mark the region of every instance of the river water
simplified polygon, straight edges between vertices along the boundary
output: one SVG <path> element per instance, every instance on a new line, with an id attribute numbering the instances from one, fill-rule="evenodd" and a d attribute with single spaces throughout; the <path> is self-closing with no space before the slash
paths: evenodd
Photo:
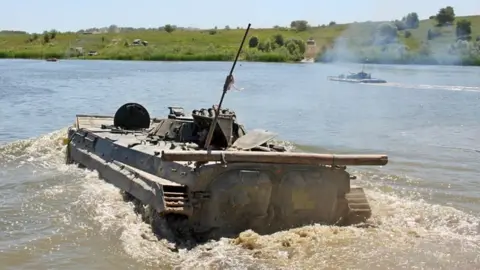
<path id="1" fill-rule="evenodd" d="M 141 103 L 155 116 L 166 115 L 168 105 L 182 105 L 189 111 L 218 104 L 224 79 L 232 63 L 144 62 L 1 60 L 0 68 L 0 269 L 403 269 L 480 269 L 480 68 L 470 67 L 369 65 L 364 67 L 375 76 L 390 82 L 383 85 L 356 85 L 328 81 L 325 77 L 362 68 L 350 65 L 240 63 L 235 73 L 237 87 L 242 90 L 228 92 L 224 105 L 233 110 L 248 129 L 265 128 L 278 133 L 281 140 L 292 142 L 298 149 L 344 153 L 387 153 L 390 163 L 385 167 L 348 168 L 358 176 L 357 184 L 364 186 L 373 210 L 372 227 L 365 228 L 312 225 L 264 236 L 246 230 L 236 240 L 224 239 L 207 243 L 190 250 L 170 251 L 166 242 L 155 240 L 149 227 L 134 213 L 132 205 L 124 201 L 116 188 L 99 180 L 96 173 L 64 164 L 64 147 L 61 140 L 76 114 L 113 114 L 121 104 L 133 101 Z"/>

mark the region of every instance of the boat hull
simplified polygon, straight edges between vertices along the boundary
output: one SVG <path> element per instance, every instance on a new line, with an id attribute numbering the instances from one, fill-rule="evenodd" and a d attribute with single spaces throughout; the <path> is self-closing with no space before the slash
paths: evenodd
<path id="1" fill-rule="evenodd" d="M 329 80 L 334 81 L 344 82 L 351 83 L 385 83 L 388 81 L 381 79 L 374 79 L 376 78 L 368 79 L 351 79 L 336 77 L 328 77 Z"/>

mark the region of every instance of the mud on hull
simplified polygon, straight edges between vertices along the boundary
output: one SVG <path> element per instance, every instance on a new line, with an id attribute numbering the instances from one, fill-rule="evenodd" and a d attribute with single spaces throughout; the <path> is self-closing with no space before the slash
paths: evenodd
<path id="1" fill-rule="evenodd" d="M 67 162 L 80 164 L 89 169 L 98 171 L 100 177 L 128 194 L 140 203 L 149 207 L 158 217 L 167 220 L 182 220 L 182 224 L 187 225 L 190 231 L 205 238 L 216 238 L 235 235 L 248 229 L 264 234 L 315 223 L 343 225 L 348 225 L 363 222 L 371 216 L 371 210 L 362 188 L 350 188 L 351 177 L 342 166 L 327 166 L 291 164 L 239 163 L 234 162 L 225 164 L 211 162 L 196 168 L 189 162 L 169 161 L 161 160 L 160 151 L 180 146 L 165 142 L 154 145 L 139 143 L 139 137 L 144 136 L 141 132 L 122 132 L 118 133 L 99 127 L 113 122 L 111 117 L 95 116 L 77 117 L 77 125 L 83 127 L 69 129 L 68 136 Z"/>

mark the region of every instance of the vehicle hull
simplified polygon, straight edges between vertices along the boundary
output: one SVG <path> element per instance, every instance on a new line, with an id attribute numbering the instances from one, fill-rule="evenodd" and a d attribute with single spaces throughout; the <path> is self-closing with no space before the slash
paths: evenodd
<path id="1" fill-rule="evenodd" d="M 154 216 L 161 218 L 172 216 L 181 217 L 192 233 L 207 238 L 216 238 L 235 235 L 248 229 L 264 234 L 315 223 L 337 225 L 348 225 L 363 222 L 371 216 L 371 210 L 366 197 L 361 188 L 351 187 L 351 177 L 344 166 L 331 166 L 306 164 L 247 162 L 207 162 L 199 166 L 190 161 L 173 161 L 163 160 L 161 153 L 169 150 L 197 152 L 188 148 L 188 144 L 163 141 L 150 144 L 146 132 L 132 131 L 116 131 L 104 127 L 113 124 L 113 118 L 106 116 L 77 116 L 76 125 L 68 130 L 66 163 L 76 163 L 89 169 L 98 171 L 100 178 L 112 184 L 142 204 L 150 208 Z"/>
<path id="2" fill-rule="evenodd" d="M 336 81 L 352 83 L 385 83 L 388 81 L 381 79 L 374 79 L 376 78 L 369 79 L 351 79 L 336 77 L 328 77 L 328 79 L 332 81 Z"/>

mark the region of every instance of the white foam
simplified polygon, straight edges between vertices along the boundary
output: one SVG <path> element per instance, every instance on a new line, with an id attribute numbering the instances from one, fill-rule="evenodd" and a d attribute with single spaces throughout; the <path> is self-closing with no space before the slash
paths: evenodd
<path id="1" fill-rule="evenodd" d="M 408 193 L 394 193 L 361 177 L 358 181 L 366 187 L 366 193 L 372 206 L 373 216 L 370 222 L 374 227 L 367 228 L 347 227 L 342 228 L 318 225 L 312 225 L 264 236 L 259 235 L 251 231 L 244 232 L 236 239 L 223 239 L 198 246 L 192 250 L 181 250 L 177 253 L 170 250 L 170 244 L 163 240 L 157 240 L 148 224 L 144 223 L 138 215 L 134 213 L 133 205 L 124 201 L 116 188 L 99 179 L 97 173 L 64 165 L 64 148 L 59 140 L 65 133 L 64 129 L 36 139 L 18 142 L 0 147 L 1 162 L 23 161 L 24 166 L 29 164 L 40 169 L 57 169 L 59 174 L 74 175 L 83 179 L 73 182 L 80 192 L 76 197 L 66 188 L 57 186 L 44 190 L 45 198 L 68 192 L 72 194 L 72 202 L 78 207 L 83 207 L 87 216 L 85 223 L 93 223 L 100 228 L 100 233 L 106 238 L 117 237 L 121 247 L 128 256 L 137 260 L 140 265 L 155 267 L 176 267 L 176 269 L 244 269 L 248 268 L 269 269 L 368 268 L 382 269 L 404 267 L 464 269 L 474 269 L 480 262 L 480 246 L 479 217 L 458 210 L 447 206 L 431 204 Z M 79 222 L 79 228 L 85 225 Z"/>
<path id="2" fill-rule="evenodd" d="M 455 91 L 476 92 L 480 92 L 480 87 L 472 86 L 466 86 L 444 85 L 440 85 L 418 84 L 410 84 L 396 83 L 392 82 L 390 83 L 385 83 L 381 84 L 375 83 L 366 83 L 364 84 L 379 86 L 387 87 L 402 88 L 409 89 L 430 90 L 436 90 Z"/>

